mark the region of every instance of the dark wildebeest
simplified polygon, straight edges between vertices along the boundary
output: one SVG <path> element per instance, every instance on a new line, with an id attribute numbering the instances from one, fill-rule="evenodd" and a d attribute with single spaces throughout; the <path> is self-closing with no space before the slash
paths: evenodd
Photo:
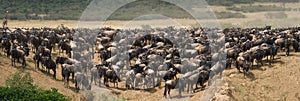
<path id="1" fill-rule="evenodd" d="M 29 54 L 29 48 L 27 47 L 21 48 L 23 49 L 18 49 L 17 47 L 13 47 L 10 52 L 11 54 L 11 56 L 12 66 L 16 66 L 15 63 L 16 58 L 17 60 L 22 59 L 22 67 L 23 65 L 25 69 L 26 63 L 25 56 L 28 56 Z"/>
<path id="2" fill-rule="evenodd" d="M 290 55 L 289 54 L 290 48 L 289 48 L 291 44 L 290 39 L 286 38 L 280 38 L 275 40 L 275 45 L 279 46 L 279 47 L 282 51 L 282 48 L 285 48 L 286 50 L 286 56 Z"/>
<path id="3" fill-rule="evenodd" d="M 198 88 L 197 84 L 201 84 L 200 85 L 202 88 L 203 90 L 205 86 L 204 84 L 207 80 L 208 82 L 210 70 L 201 70 L 199 76 L 196 86 L 196 90 Z"/>
<path id="4" fill-rule="evenodd" d="M 66 57 L 61 56 L 57 56 L 56 58 L 56 62 L 55 60 L 56 64 L 70 64 L 71 65 L 76 63 L 80 63 L 80 62 L 74 59 L 73 59 Z"/>
<path id="5" fill-rule="evenodd" d="M 179 94 L 179 96 L 181 96 L 181 92 L 183 91 L 185 84 L 184 85 L 184 80 L 180 79 L 182 78 L 178 78 L 174 80 L 169 80 L 165 82 L 165 83 L 164 97 L 167 97 L 167 92 L 170 98 L 171 97 L 170 94 L 171 89 L 173 89 L 178 88 Z"/>
<path id="6" fill-rule="evenodd" d="M 91 84 L 89 82 L 87 75 L 85 75 L 85 74 L 80 72 L 76 72 L 75 75 L 75 86 L 77 93 L 80 89 L 80 87 L 81 85 L 83 89 L 91 90 Z"/>
<path id="7" fill-rule="evenodd" d="M 51 53 L 50 49 L 49 49 L 44 46 L 39 46 L 38 49 L 38 51 L 36 52 L 41 53 L 42 58 L 44 56 L 52 58 L 51 57 Z"/>
<path id="8" fill-rule="evenodd" d="M 41 38 L 36 36 L 31 36 L 30 39 L 31 37 L 30 41 L 31 39 L 31 43 L 35 49 L 34 48 L 35 53 L 37 51 L 39 46 L 40 46 L 41 42 Z"/>
<path id="9" fill-rule="evenodd" d="M 120 77 L 118 77 L 116 71 L 109 69 L 105 71 L 104 78 L 104 83 L 106 86 L 110 86 L 108 84 L 109 81 L 114 83 L 114 87 L 117 85 L 118 88 L 118 82 L 122 82 L 121 81 Z"/>
<path id="10" fill-rule="evenodd" d="M 71 58 L 71 52 L 72 50 L 70 42 L 67 40 L 61 40 L 58 45 L 62 51 L 62 53 L 65 49 L 67 55 L 68 55 L 69 58 Z M 59 51 L 59 53 L 60 53 L 60 52 Z"/>
<path id="11" fill-rule="evenodd" d="M 47 70 L 48 74 L 50 72 L 50 68 L 53 72 L 53 78 L 56 79 L 56 63 L 49 57 L 45 57 L 41 59 L 42 64 L 47 68 Z"/>
<path id="12" fill-rule="evenodd" d="M 243 69 L 244 76 L 245 78 L 246 74 L 249 70 L 249 64 L 247 60 L 246 60 L 242 57 L 238 57 L 238 58 L 236 62 L 236 67 L 239 72 L 241 72 L 240 69 L 241 66 Z"/>
<path id="13" fill-rule="evenodd" d="M 5 38 L 6 39 L 3 39 L 2 47 L 3 47 L 5 52 L 6 52 L 7 57 L 10 56 L 11 43 L 10 43 L 9 39 Z"/>
<path id="14" fill-rule="evenodd" d="M 173 79 L 174 77 L 177 78 L 176 76 L 177 72 L 176 69 L 171 68 L 171 69 L 168 70 L 168 71 L 163 78 L 165 81 Z"/>
<path id="15" fill-rule="evenodd" d="M 262 50 L 263 49 L 265 54 L 264 55 L 267 59 L 268 62 L 269 60 L 269 65 L 271 65 L 273 60 L 274 60 L 275 55 L 277 55 L 277 51 L 278 47 L 276 45 L 272 45 L 266 44 L 265 43 L 261 45 Z M 270 55 L 270 61 L 269 59 L 268 55 L 269 57 Z"/>
<path id="16" fill-rule="evenodd" d="M 35 52 L 35 54 L 33 58 L 33 59 L 35 62 L 35 69 L 40 67 L 39 66 L 39 65 L 41 61 L 42 57 L 40 53 L 39 52 Z"/>
<path id="17" fill-rule="evenodd" d="M 98 84 L 96 83 L 97 81 L 100 87 L 101 79 L 104 75 L 106 73 L 104 73 L 108 68 L 103 66 L 102 64 L 99 64 L 95 66 L 91 69 L 91 84 L 94 80 L 96 86 Z"/>
<path id="18" fill-rule="evenodd" d="M 62 67 L 62 75 L 64 82 L 68 82 L 63 84 L 66 86 L 64 87 L 69 87 L 69 78 L 72 73 L 72 78 L 74 82 L 74 79 L 75 67 L 76 69 L 75 65 L 63 64 Z M 68 81 L 65 81 L 66 80 Z"/>

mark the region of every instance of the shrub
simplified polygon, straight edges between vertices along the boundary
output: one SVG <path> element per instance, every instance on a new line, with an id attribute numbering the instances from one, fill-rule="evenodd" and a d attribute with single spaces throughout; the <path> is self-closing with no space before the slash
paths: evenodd
<path id="1" fill-rule="evenodd" d="M 32 77 L 31 77 L 29 72 L 23 73 L 19 70 L 20 71 L 18 71 L 6 79 L 6 86 L 11 87 L 26 87 L 24 88 L 28 87 L 32 87 L 33 85 L 33 81 Z"/>
<path id="2" fill-rule="evenodd" d="M 57 89 L 46 90 L 42 90 L 34 86 L 30 87 L 0 87 L 0 100 L 3 101 L 9 101 L 7 100 L 14 101 L 68 101 L 71 100 L 67 98 L 63 95 L 57 92 Z"/>

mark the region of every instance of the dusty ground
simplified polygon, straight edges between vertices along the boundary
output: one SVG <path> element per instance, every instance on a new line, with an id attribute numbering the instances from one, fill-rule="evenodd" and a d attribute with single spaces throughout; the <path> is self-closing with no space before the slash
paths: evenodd
<path id="1" fill-rule="evenodd" d="M 241 100 L 248 101 L 300 101 L 300 94 L 299 96 L 300 90 L 300 68 L 299 64 L 300 58 L 300 54 L 298 53 L 292 53 L 292 56 L 288 57 L 282 56 L 276 57 L 275 63 L 270 66 L 266 64 L 262 67 L 251 70 L 245 80 L 244 76 L 239 73 L 238 74 L 236 69 L 228 70 L 227 70 L 223 79 L 224 81 L 229 83 L 229 86 L 233 87 L 232 91 L 233 99 L 239 101 L 243 101 Z M 284 54 L 279 54 L 282 55 Z"/>

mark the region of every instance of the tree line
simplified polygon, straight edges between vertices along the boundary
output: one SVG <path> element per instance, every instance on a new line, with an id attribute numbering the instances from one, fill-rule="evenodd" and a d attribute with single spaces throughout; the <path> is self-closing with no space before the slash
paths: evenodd
<path id="1" fill-rule="evenodd" d="M 92 1 L 93 0 L 0 0 L 1 9 L 0 10 L 0 18 L 4 17 L 6 11 L 9 11 L 8 18 L 12 20 L 78 20 L 83 12 Z M 174 18 L 190 18 L 192 17 L 182 9 L 178 7 L 173 4 L 159 0 L 138 0 L 134 2 L 126 5 L 122 7 L 112 14 L 108 19 L 115 20 L 127 20 L 136 17 L 141 14 L 146 13 L 159 13 Z M 281 2 L 285 3 L 290 2 L 297 2 L 300 0 L 206 0 L 209 5 L 214 5 L 231 6 L 235 4 L 250 4 L 256 2 Z M 228 13 L 225 16 L 221 15 L 217 15 L 217 17 L 222 18 L 227 18 Z M 191 2 L 191 6 L 197 6 L 192 4 Z M 222 13 L 216 13 L 219 14 L 224 14 Z"/>

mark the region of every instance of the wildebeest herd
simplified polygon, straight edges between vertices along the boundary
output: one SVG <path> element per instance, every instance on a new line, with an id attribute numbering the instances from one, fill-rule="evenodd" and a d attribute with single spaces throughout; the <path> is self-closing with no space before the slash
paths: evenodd
<path id="1" fill-rule="evenodd" d="M 32 57 L 35 63 L 35 68 L 41 69 L 40 64 L 42 68 L 46 67 L 47 71 L 52 70 L 54 79 L 56 79 L 56 69 L 61 68 L 61 74 L 67 88 L 69 85 L 70 75 L 78 91 L 81 85 L 83 89 L 90 90 L 92 82 L 101 87 L 101 80 L 103 80 L 103 84 L 109 87 L 110 82 L 114 83 L 114 87 L 118 87 L 118 82 L 124 82 L 127 89 L 146 89 L 160 86 L 161 82 L 164 82 L 165 86 L 164 96 L 170 95 L 170 90 L 177 88 L 181 97 L 181 92 L 185 90 L 190 94 L 200 85 L 201 89 L 205 89 L 205 82 L 208 82 L 208 86 L 212 83 L 211 79 L 218 74 L 221 78 L 224 68 L 231 68 L 232 65 L 236 67 L 239 72 L 243 72 L 245 77 L 248 71 L 252 69 L 258 68 L 264 64 L 262 60 L 266 59 L 271 66 L 274 58 L 280 50 L 285 52 L 288 57 L 291 50 L 299 52 L 300 32 L 300 28 L 296 27 L 288 28 L 279 28 L 271 29 L 271 25 L 263 28 L 227 28 L 222 30 L 215 28 L 196 28 L 190 29 L 169 27 L 165 28 L 145 29 L 119 29 L 105 28 L 93 29 L 79 28 L 75 29 L 67 28 L 25 28 L 1 29 L 0 37 L 1 47 L 1 55 L 5 54 L 12 62 L 12 66 L 16 66 L 16 61 L 21 60 L 22 67 L 26 68 L 26 60 L 30 53 L 34 54 Z"/>

